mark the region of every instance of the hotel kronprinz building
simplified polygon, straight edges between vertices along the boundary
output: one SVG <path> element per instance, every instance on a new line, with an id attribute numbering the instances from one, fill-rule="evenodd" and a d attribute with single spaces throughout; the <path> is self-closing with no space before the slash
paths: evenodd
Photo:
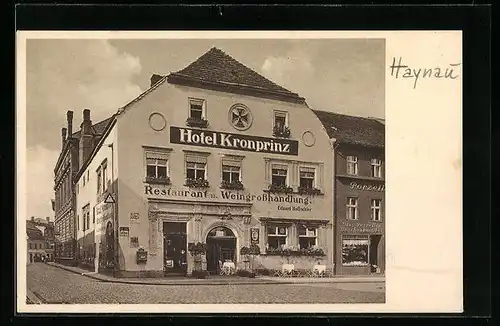
<path id="1" fill-rule="evenodd" d="M 283 263 L 282 248 L 288 248 L 296 268 L 311 268 L 319 258 L 323 264 L 332 266 L 334 257 L 333 200 L 333 160 L 331 140 L 321 121 L 300 96 L 268 80 L 216 48 L 212 49 L 185 68 L 166 76 L 152 75 L 150 88 L 105 121 L 88 154 L 73 177 L 75 199 L 74 206 L 78 257 L 98 272 L 114 271 L 120 277 L 190 274 L 196 264 L 188 249 L 198 243 L 206 244 L 206 253 L 203 257 L 202 268 L 214 273 L 218 272 L 221 262 L 233 261 L 237 268 L 244 265 L 241 248 L 257 245 L 261 252 L 255 259 L 254 269 L 280 269 Z M 85 109 L 82 134 L 92 134 L 91 112 Z"/>

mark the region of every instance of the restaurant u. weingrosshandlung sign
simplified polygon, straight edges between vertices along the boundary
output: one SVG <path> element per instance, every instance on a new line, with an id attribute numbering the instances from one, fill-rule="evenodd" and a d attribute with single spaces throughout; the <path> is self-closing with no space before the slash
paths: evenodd
<path id="1" fill-rule="evenodd" d="M 258 152 L 288 155 L 298 155 L 298 141 L 288 139 L 274 138 L 270 138 L 240 134 L 236 134 L 216 131 L 202 130 L 186 128 L 170 127 L 170 142 L 176 144 L 180 144 L 205 147 L 209 147 L 229 149 L 244 151 Z"/>

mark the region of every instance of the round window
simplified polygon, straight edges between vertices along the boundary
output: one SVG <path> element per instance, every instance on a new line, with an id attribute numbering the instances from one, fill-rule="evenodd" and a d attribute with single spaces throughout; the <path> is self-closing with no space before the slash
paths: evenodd
<path id="1" fill-rule="evenodd" d="M 252 115 L 249 109 L 245 105 L 241 104 L 237 104 L 232 106 L 229 110 L 229 122 L 235 129 L 240 130 L 245 130 L 249 129 L 253 121 Z"/>

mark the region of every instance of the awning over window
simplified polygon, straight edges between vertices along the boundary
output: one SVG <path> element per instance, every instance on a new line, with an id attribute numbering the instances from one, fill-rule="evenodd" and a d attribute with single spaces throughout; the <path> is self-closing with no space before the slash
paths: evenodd
<path id="1" fill-rule="evenodd" d="M 186 157 L 186 162 L 191 163 L 195 163 L 206 164 L 207 162 L 207 158 L 205 157 L 191 154 L 187 154 Z"/>
<path id="2" fill-rule="evenodd" d="M 166 153 L 152 152 L 146 152 L 146 158 L 149 159 L 167 160 L 168 159 L 168 155 Z"/>
<path id="3" fill-rule="evenodd" d="M 222 161 L 222 165 L 225 166 L 237 167 L 241 167 L 241 161 L 234 160 L 230 159 L 223 159 Z"/>
<path id="4" fill-rule="evenodd" d="M 369 244 L 369 240 L 367 238 L 366 240 L 360 239 L 344 239 L 343 242 L 343 246 L 348 246 L 363 245 L 367 245 Z"/>

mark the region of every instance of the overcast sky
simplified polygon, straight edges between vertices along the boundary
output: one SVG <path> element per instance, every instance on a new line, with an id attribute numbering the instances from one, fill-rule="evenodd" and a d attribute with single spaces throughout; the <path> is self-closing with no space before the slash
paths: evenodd
<path id="1" fill-rule="evenodd" d="M 311 108 L 354 115 L 384 118 L 384 84 L 385 40 L 351 40 L 345 39 L 327 40 L 202 40 L 27 40 L 27 154 L 28 216 L 53 217 L 50 201 L 53 197 L 53 171 L 61 146 L 61 128 L 66 126 L 66 110 L 74 110 L 74 131 L 79 129 L 84 108 L 91 108 L 91 120 L 95 123 L 110 116 L 120 107 L 148 88 L 151 73 L 165 74 L 182 69 L 214 46 L 222 50 L 237 60 L 278 84 L 304 97 Z"/>

